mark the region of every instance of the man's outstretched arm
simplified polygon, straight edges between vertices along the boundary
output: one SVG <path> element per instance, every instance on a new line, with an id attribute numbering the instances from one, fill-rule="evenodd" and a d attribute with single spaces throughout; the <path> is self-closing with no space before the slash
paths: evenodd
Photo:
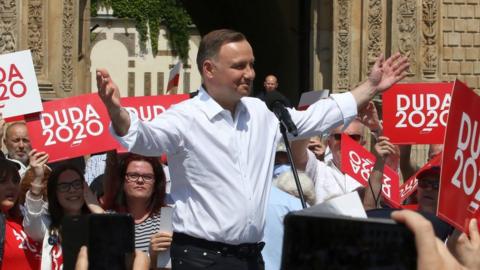
<path id="1" fill-rule="evenodd" d="M 120 93 L 117 85 L 114 83 L 106 69 L 96 69 L 96 77 L 98 92 L 99 95 L 106 107 L 112 122 L 112 126 L 118 136 L 124 136 L 128 132 L 130 125 L 130 119 L 129 115 L 127 111 L 121 107 L 120 98 Z"/>

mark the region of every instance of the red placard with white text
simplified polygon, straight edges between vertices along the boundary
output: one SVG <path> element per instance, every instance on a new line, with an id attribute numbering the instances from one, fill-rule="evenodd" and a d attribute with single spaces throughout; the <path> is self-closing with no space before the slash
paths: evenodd
<path id="1" fill-rule="evenodd" d="M 437 215 L 441 218 L 457 228 L 465 232 L 468 230 L 468 222 L 473 217 L 480 218 L 480 183 L 479 179 L 480 163 L 480 114 L 478 108 L 480 108 L 480 98 L 475 92 L 459 81 L 455 82 L 445 139 L 441 173 L 441 177 Z"/>
<path id="2" fill-rule="evenodd" d="M 44 111 L 36 116 L 27 116 L 27 125 L 32 143 L 32 147 L 38 150 L 47 152 L 50 156 L 49 161 L 53 162 L 94 153 L 117 149 L 121 152 L 126 152 L 116 140 L 111 135 L 108 129 L 110 121 L 107 110 L 97 94 L 95 93 L 51 101 L 43 103 L 44 107 Z M 173 104 L 180 102 L 189 98 L 189 94 L 183 94 L 179 95 L 170 95 L 135 97 L 122 98 L 121 103 L 127 110 L 132 111 L 138 115 L 141 120 L 145 121 L 149 121 L 167 109 Z"/>
<path id="3" fill-rule="evenodd" d="M 362 146 L 349 137 L 347 134 L 342 134 L 341 145 L 342 172 L 346 173 L 364 186 L 368 186 L 368 181 L 372 170 L 376 160 L 376 157 Z M 399 176 L 389 167 L 385 165 L 382 181 L 382 195 L 385 201 L 393 207 L 398 208 L 400 207 L 399 185 Z"/>
<path id="4" fill-rule="evenodd" d="M 32 143 L 32 147 L 38 150 L 47 152 L 50 156 L 49 161 L 53 162 L 66 159 L 109 150 L 117 148 L 119 145 L 116 141 L 110 134 L 108 129 L 110 121 L 107 111 L 98 94 L 94 93 L 56 100 L 43 103 L 44 111 L 36 116 L 29 116 L 26 120 L 30 138 Z"/>
<path id="5" fill-rule="evenodd" d="M 411 195 L 417 190 L 418 183 L 418 179 L 417 176 L 420 172 L 424 171 L 427 168 L 434 166 L 440 166 L 441 164 L 441 156 L 439 153 L 439 155 L 435 157 L 431 160 L 428 162 L 421 168 L 412 176 L 407 180 L 405 181 L 403 185 L 400 186 L 400 199 L 402 203 Z"/>
<path id="6" fill-rule="evenodd" d="M 145 121 L 150 121 L 165 111 L 171 106 L 175 104 L 183 101 L 189 99 L 189 94 L 177 94 L 175 95 L 163 95 L 153 96 L 131 97 L 122 98 L 121 101 L 122 106 L 128 110 L 134 113 L 138 116 L 140 120 Z M 122 153 L 127 152 L 125 148 L 121 146 L 117 150 L 118 153 Z"/>
<path id="7" fill-rule="evenodd" d="M 151 96 L 131 97 L 121 98 L 121 106 L 134 113 L 143 121 L 150 121 L 166 110 L 172 105 L 188 99 L 189 99 L 189 94 L 179 94 L 175 95 L 165 95 Z"/>
<path id="8" fill-rule="evenodd" d="M 42 111 L 43 110 L 40 93 L 30 51 L 26 50 L 8 54 L 0 55 L 0 111 L 4 118 L 9 118 Z"/>
<path id="9" fill-rule="evenodd" d="M 383 94 L 383 126 L 385 136 L 389 137 L 390 141 L 395 144 L 441 144 L 443 142 L 451 100 L 451 94 L 453 87 L 453 83 L 400 83 L 394 85 Z"/>

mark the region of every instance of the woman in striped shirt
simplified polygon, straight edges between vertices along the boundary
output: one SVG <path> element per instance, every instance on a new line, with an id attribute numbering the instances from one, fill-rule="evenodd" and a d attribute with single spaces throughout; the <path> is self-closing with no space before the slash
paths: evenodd
<path id="1" fill-rule="evenodd" d="M 135 248 L 145 252 L 149 252 L 153 262 L 157 261 L 154 259 L 159 252 L 166 251 L 171 244 L 172 236 L 172 232 L 159 232 L 161 213 L 161 207 L 165 206 L 165 193 L 166 181 L 163 169 L 157 158 L 143 156 L 129 153 L 124 158 L 117 158 L 115 154 L 109 153 L 107 158 L 107 162 L 105 176 L 106 181 L 104 198 L 103 198 L 105 209 L 110 209 L 122 213 L 127 213 L 131 214 L 135 222 Z"/>

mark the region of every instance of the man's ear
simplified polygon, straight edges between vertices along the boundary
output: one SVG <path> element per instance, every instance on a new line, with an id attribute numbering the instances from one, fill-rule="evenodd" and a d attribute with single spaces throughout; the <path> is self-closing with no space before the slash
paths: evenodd
<path id="1" fill-rule="evenodd" d="M 210 60 L 205 60 L 203 63 L 202 67 L 203 69 L 203 74 L 208 78 L 212 78 L 214 74 L 215 70 L 215 66 L 213 62 Z"/>

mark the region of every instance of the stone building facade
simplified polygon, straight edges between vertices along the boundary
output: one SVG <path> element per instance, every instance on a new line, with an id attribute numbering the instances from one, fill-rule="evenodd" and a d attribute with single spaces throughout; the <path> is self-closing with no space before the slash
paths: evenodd
<path id="1" fill-rule="evenodd" d="M 91 25 L 95 27 L 92 36 L 90 57 L 91 61 L 91 90 L 96 92 L 95 72 L 96 68 L 106 68 L 119 87 L 122 96 L 142 96 L 167 94 L 166 90 L 170 71 L 179 59 L 168 43 L 166 27 L 161 26 L 158 41 L 158 51 L 154 54 L 151 50 L 149 39 L 144 47 L 140 45 L 139 36 L 133 20 L 121 19 L 112 16 L 112 11 L 101 8 L 97 16 L 91 18 Z M 181 70 L 177 93 L 189 93 L 197 90 L 201 83 L 201 79 L 195 61 L 201 37 L 197 30 L 192 26 L 190 33 L 188 59 Z"/>
<path id="2" fill-rule="evenodd" d="M 342 92 L 352 88 L 363 80 L 377 57 L 382 53 L 390 55 L 398 51 L 409 56 L 411 64 L 405 82 L 432 82 L 461 80 L 480 94 L 480 0 L 317 0 L 312 2 L 312 57 L 313 61 L 311 69 L 314 89 L 331 89 L 335 92 Z M 422 165 L 426 158 L 426 147 L 417 145 L 413 149 L 413 159 Z"/>
<path id="3" fill-rule="evenodd" d="M 480 0 L 340 0 L 336 1 L 318 0 L 312 2 L 313 22 L 313 45 L 312 56 L 314 60 L 312 70 L 315 88 L 328 88 L 337 91 L 346 91 L 360 82 L 366 75 L 377 55 L 383 53 L 389 55 L 398 51 L 409 56 L 411 64 L 406 81 L 415 82 L 436 81 L 452 81 L 458 79 L 475 89 L 480 89 Z"/>
<path id="4" fill-rule="evenodd" d="M 89 28 L 90 0 L 26 0 L 22 1 L 14 0 L 1 0 L 0 5 L 0 54 L 30 49 L 39 85 L 42 98 L 47 100 L 76 95 L 90 91 L 89 86 L 89 75 L 88 70 L 89 64 Z"/>

